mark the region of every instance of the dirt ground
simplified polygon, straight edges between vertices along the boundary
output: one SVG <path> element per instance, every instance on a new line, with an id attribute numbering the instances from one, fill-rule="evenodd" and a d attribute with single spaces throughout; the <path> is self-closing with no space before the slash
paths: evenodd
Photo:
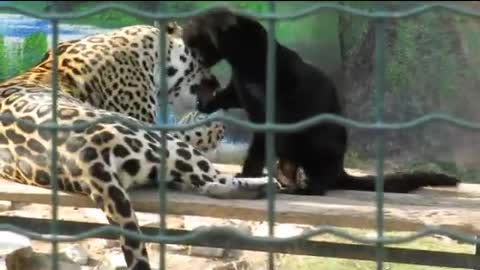
<path id="1" fill-rule="evenodd" d="M 236 269 L 232 266 L 228 267 L 228 263 L 238 263 L 239 269 L 253 269 L 249 267 L 240 267 L 246 265 L 244 258 L 248 258 L 248 262 L 256 265 L 260 265 L 267 260 L 266 253 L 244 251 L 240 257 L 236 257 L 227 256 L 222 258 L 205 256 L 191 254 L 188 246 L 167 245 L 167 257 L 166 262 L 168 270 L 183 270 Z M 106 255 L 111 258 L 114 253 L 115 257 L 123 259 L 118 240 L 94 239 L 88 239 L 79 241 L 59 244 L 59 250 L 61 254 L 67 247 L 77 244 L 81 245 L 87 252 L 89 257 L 89 263 L 81 270 L 91 270 L 105 261 Z M 88 208 L 60 207 L 58 214 L 59 220 L 65 220 L 103 223 L 107 223 L 105 216 L 100 210 Z M 9 210 L 1 213 L 5 216 L 12 216 L 36 218 L 50 218 L 51 214 L 51 207 L 47 205 L 33 204 L 16 206 L 16 210 Z M 52 245 L 47 242 L 31 240 L 32 248 L 35 253 L 46 254 L 51 254 Z M 185 229 L 185 217 L 181 216 L 167 216 L 167 227 L 170 229 Z M 155 214 L 143 213 L 137 213 L 140 225 L 158 224 L 159 216 Z M 152 265 L 159 265 L 159 248 L 157 244 L 150 243 L 146 245 L 149 251 L 150 261 Z M 189 228 L 198 226 L 191 220 L 188 226 Z"/>

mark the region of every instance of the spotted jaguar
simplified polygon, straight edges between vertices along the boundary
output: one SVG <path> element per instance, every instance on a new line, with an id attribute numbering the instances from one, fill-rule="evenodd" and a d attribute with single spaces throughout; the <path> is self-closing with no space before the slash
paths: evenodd
<path id="1" fill-rule="evenodd" d="M 165 133 L 152 129 L 143 129 L 139 126 L 154 123 L 156 115 L 157 98 L 156 77 L 160 73 L 158 48 L 160 29 L 145 25 L 137 25 L 58 44 L 58 83 L 57 100 L 53 99 L 52 77 L 53 55 L 50 50 L 39 63 L 24 73 L 0 83 L 0 177 L 23 184 L 51 188 L 53 179 L 50 171 L 55 170 L 59 190 L 89 196 L 106 215 L 110 223 L 131 231 L 140 233 L 137 220 L 128 192 L 132 188 L 156 185 L 162 158 L 165 158 L 166 178 L 160 180 L 167 182 L 168 187 L 216 198 L 262 198 L 268 181 L 267 177 L 241 178 L 219 172 L 200 150 L 214 146 L 222 136 L 221 123 L 214 122 L 190 131 Z M 219 85 L 217 80 L 204 66 L 201 58 L 184 45 L 180 27 L 172 22 L 166 28 L 167 52 L 166 57 L 168 101 L 177 115 L 182 115 L 195 106 L 197 91 L 214 91 Z M 143 242 L 121 236 L 120 241 L 128 269 L 150 269 L 147 252 Z M 52 133 L 48 127 L 55 123 L 63 127 L 77 126 L 74 130 L 62 129 Z M 53 165 L 50 161 L 55 154 L 58 162 Z M 161 149 L 162 141 L 166 141 L 166 149 Z"/>

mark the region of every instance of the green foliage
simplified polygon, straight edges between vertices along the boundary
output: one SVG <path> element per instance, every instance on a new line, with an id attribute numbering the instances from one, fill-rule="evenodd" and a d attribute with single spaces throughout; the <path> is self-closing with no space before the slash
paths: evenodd
<path id="1" fill-rule="evenodd" d="M 0 35 L 0 81 L 13 77 L 27 70 L 36 64 L 44 55 L 48 48 L 47 38 L 45 34 L 41 33 L 33 33 L 25 38 L 21 44 L 13 44 L 9 46 L 5 45 L 4 37 Z"/>
<path id="2" fill-rule="evenodd" d="M 365 18 L 346 13 L 341 13 L 337 16 L 341 17 L 343 25 L 337 31 L 341 31 L 343 35 L 344 42 L 346 53 L 352 49 L 361 42 L 363 36 L 366 32 L 368 28 L 368 24 L 369 20 Z M 339 1 L 339 4 L 354 8 L 362 9 L 366 9 L 372 6 L 369 2 L 361 1 Z"/>
<path id="3" fill-rule="evenodd" d="M 96 26 L 100 28 L 115 28 L 138 24 L 153 24 L 149 20 L 137 18 L 126 14 L 122 12 L 114 10 L 111 10 L 104 12 L 87 17 L 79 19 L 65 20 L 71 24 L 79 24 L 84 25 L 82 24 L 92 25 Z"/>
<path id="4" fill-rule="evenodd" d="M 372 261 L 365 261 L 352 259 L 332 258 L 284 254 L 275 254 L 276 270 L 315 270 L 319 269 L 326 270 L 365 270 L 376 269 L 376 262 Z M 427 236 L 406 243 L 391 245 L 387 245 L 387 247 L 395 247 L 409 249 L 413 249 L 448 252 L 473 254 L 475 251 L 475 246 L 467 243 L 458 242 L 447 237 Z M 420 265 L 391 263 L 385 262 L 383 266 L 384 270 L 446 270 L 449 268 Z M 313 237 L 309 240 L 352 244 L 359 244 L 355 242 L 330 234 L 321 234 L 323 235 Z M 370 230 L 351 228 L 346 227 L 341 229 L 352 235 L 359 237 L 375 237 L 376 233 L 375 230 Z M 413 233 L 409 231 L 384 231 L 385 237 L 397 238 L 410 236 Z M 251 256 L 252 269 L 266 269 L 264 256 L 258 258 Z M 458 270 L 468 270 L 462 268 Z"/>
<path id="5" fill-rule="evenodd" d="M 22 46 L 20 45 L 14 45 L 11 49 L 6 51 L 10 51 L 10 55 L 8 55 L 10 58 L 9 64 L 10 62 L 11 64 L 9 68 L 9 77 L 12 76 L 19 75 L 17 74 L 21 73 L 21 69 L 22 63 L 24 59 L 22 56 Z"/>
<path id="6" fill-rule="evenodd" d="M 46 52 L 48 48 L 48 44 L 46 35 L 42 33 L 33 33 L 25 38 L 22 45 L 22 60 L 20 64 L 20 72 L 23 72 L 30 68 L 39 62 Z"/>
<path id="7" fill-rule="evenodd" d="M 407 20 L 398 20 L 397 25 L 396 40 L 389 55 L 388 64 L 386 73 L 389 86 L 388 90 L 398 96 L 403 108 L 400 110 L 404 115 L 396 115 L 401 118 L 417 116 L 430 111 L 436 100 L 453 98 L 457 92 L 455 90 L 457 82 L 455 78 L 461 68 L 458 55 L 452 53 L 455 40 L 453 34 L 446 31 L 446 26 L 449 22 L 443 20 L 440 14 L 426 14 L 418 18 Z"/>
<path id="8" fill-rule="evenodd" d="M 3 1 L 6 2 L 10 2 L 7 4 L 13 5 L 24 10 L 40 11 L 45 9 L 45 6 L 46 8 L 48 4 L 46 3 L 49 1 Z M 2 11 L 2 13 L 6 13 L 17 14 L 16 12 L 10 11 Z"/>
<path id="9" fill-rule="evenodd" d="M 391 87 L 392 91 L 396 91 L 400 92 L 410 85 L 407 78 L 411 76 L 410 72 L 416 56 L 416 48 L 415 35 L 422 30 L 417 23 L 410 21 L 406 22 L 399 22 L 397 30 L 397 41 L 393 50 L 392 57 L 386 71 L 388 81 Z"/>
<path id="10" fill-rule="evenodd" d="M 212 5 L 227 4 L 227 5 L 257 13 L 261 13 L 268 12 L 268 2 L 264 1 L 169 1 L 173 3 L 168 6 L 170 11 L 175 11 L 175 8 L 179 7 L 178 3 L 182 3 L 181 5 L 182 11 L 190 11 L 207 8 Z"/>
<path id="11" fill-rule="evenodd" d="M 366 169 L 374 166 L 374 161 L 363 155 L 359 151 L 355 151 L 353 148 L 355 147 L 350 147 L 352 148 L 348 150 L 345 155 L 345 166 L 349 168 L 364 169 Z"/>
<path id="12" fill-rule="evenodd" d="M 277 21 L 276 26 L 276 37 L 282 42 L 289 44 L 297 44 L 301 43 L 313 45 L 336 42 L 337 16 L 335 12 L 328 11 L 294 20 L 287 20 Z M 189 11 L 206 8 L 212 5 L 221 3 L 236 7 L 238 9 L 261 14 L 269 12 L 269 5 L 267 1 L 233 1 L 229 2 L 219 1 L 184 1 L 181 8 L 184 11 L 189 10 Z M 313 4 L 308 1 L 286 1 L 276 3 L 276 13 L 284 14 L 305 8 Z M 179 4 L 171 4 L 169 8 L 174 8 Z M 266 22 L 262 21 L 262 25 L 266 26 Z M 171 1 L 175 3 L 180 1 Z M 175 9 L 170 10 L 175 11 Z"/>
<path id="13" fill-rule="evenodd" d="M 0 80 L 1 80 L 7 76 L 7 64 L 6 51 L 4 37 L 2 36 L 0 36 Z"/>

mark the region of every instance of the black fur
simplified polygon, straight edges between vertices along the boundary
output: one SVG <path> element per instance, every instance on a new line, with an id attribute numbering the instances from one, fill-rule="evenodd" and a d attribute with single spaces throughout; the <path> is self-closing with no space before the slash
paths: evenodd
<path id="1" fill-rule="evenodd" d="M 226 9 L 216 9 L 192 18 L 184 28 L 184 39 L 187 45 L 197 51 L 204 59 L 207 65 L 211 66 L 224 59 L 232 66 L 232 78 L 228 86 L 212 99 L 205 100 L 200 97 L 198 109 L 208 114 L 219 109 L 242 108 L 246 110 L 251 121 L 264 124 L 265 118 L 267 32 L 260 23 L 250 18 L 238 15 Z M 374 176 L 358 177 L 348 175 L 344 169 L 344 157 L 347 145 L 347 134 L 344 126 L 328 123 L 324 123 L 293 133 L 275 133 L 275 147 L 278 158 L 292 162 L 304 169 L 309 181 L 305 194 L 323 195 L 328 189 L 341 189 L 374 190 Z M 323 113 L 340 114 L 342 113 L 334 83 L 327 75 L 313 66 L 303 61 L 297 53 L 276 42 L 276 90 L 275 103 L 277 123 L 293 123 Z M 385 191 L 396 192 L 408 192 L 423 186 L 455 186 L 459 181 L 452 177 L 441 174 L 416 172 L 408 174 L 385 175 Z M 255 133 L 248 152 L 241 175 L 250 177 L 261 176 L 265 163 L 265 134 Z"/>

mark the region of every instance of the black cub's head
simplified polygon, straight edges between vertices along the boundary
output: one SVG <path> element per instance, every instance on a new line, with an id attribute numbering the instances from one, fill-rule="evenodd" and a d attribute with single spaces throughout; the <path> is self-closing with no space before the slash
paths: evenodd
<path id="1" fill-rule="evenodd" d="M 236 14 L 232 10 L 225 8 L 216 8 L 191 18 L 187 24 L 183 27 L 183 38 L 186 46 L 194 50 L 201 55 L 207 67 L 211 67 L 223 59 L 226 59 L 231 61 L 242 60 L 259 50 L 265 49 L 266 39 L 266 31 L 260 23 L 253 19 Z"/>

